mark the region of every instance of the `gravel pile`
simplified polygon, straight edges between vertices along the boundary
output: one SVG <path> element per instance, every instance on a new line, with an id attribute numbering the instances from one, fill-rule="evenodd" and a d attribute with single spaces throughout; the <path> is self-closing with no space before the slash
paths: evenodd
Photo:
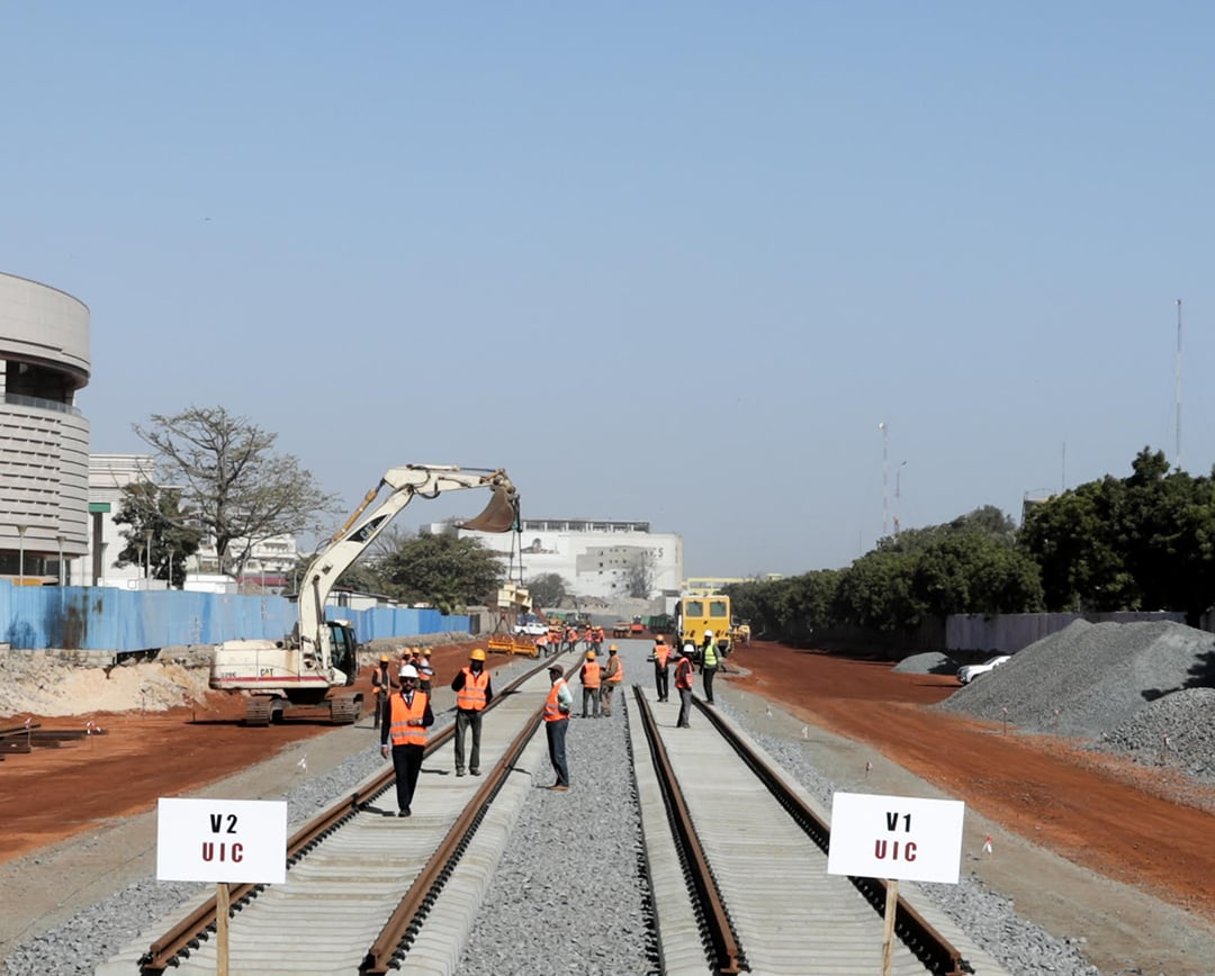
<path id="1" fill-rule="evenodd" d="M 938 652 L 925 652 L 909 656 L 904 659 L 891 670 L 898 672 L 920 674 L 955 674 L 958 668 L 957 663 L 946 654 Z"/>
<path id="2" fill-rule="evenodd" d="M 1101 971 L 1083 958 L 1076 944 L 1056 938 L 1041 927 L 1018 916 L 1010 900 L 986 888 L 976 876 L 962 874 L 958 885 L 920 884 L 927 896 L 1014 976 L 1101 976 Z M 719 698 L 719 709 L 745 730 L 798 782 L 827 808 L 831 807 L 834 784 L 816 769 L 811 758 L 811 747 L 794 740 L 773 737 L 757 732 L 749 716 Z"/>
<path id="3" fill-rule="evenodd" d="M 1128 721 L 1105 733 L 1091 746 L 1094 750 L 1124 754 L 1145 765 L 1178 769 L 1202 782 L 1215 783 L 1215 688 L 1203 687 L 1179 691 L 1147 704 Z"/>
<path id="4" fill-rule="evenodd" d="M 1122 624 L 1076 621 L 1061 631 L 1022 649 L 1009 661 L 963 688 L 936 707 L 994 721 L 1006 719 L 1024 731 L 1094 737 L 1130 722 L 1145 704 L 1184 688 L 1215 683 L 1215 635 L 1169 621 Z"/>

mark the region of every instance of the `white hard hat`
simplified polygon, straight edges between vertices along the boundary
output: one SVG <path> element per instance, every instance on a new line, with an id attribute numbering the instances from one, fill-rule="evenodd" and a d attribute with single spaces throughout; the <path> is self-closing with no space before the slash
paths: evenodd
<path id="1" fill-rule="evenodd" d="M 711 630 L 705 630 L 704 635 L 707 638 L 712 638 L 715 636 Z"/>
<path id="2" fill-rule="evenodd" d="M 418 678 L 418 670 L 412 665 L 405 665 L 400 669 L 399 676 L 401 678 Z"/>

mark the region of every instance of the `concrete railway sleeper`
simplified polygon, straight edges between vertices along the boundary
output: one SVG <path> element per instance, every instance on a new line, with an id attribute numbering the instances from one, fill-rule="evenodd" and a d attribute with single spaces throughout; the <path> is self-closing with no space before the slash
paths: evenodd
<path id="1" fill-rule="evenodd" d="M 467 791 L 453 788 L 444 809 L 432 817 L 416 812 L 406 833 L 397 828 L 397 818 L 385 819 L 373 803 L 394 785 L 391 767 L 371 779 L 365 786 L 320 814 L 292 836 L 287 849 L 288 883 L 281 886 L 233 885 L 230 898 L 232 923 L 233 972 L 382 972 L 398 967 L 413 943 L 435 899 L 537 727 L 548 684 L 546 661 L 514 681 L 494 697 L 495 723 L 488 723 L 481 750 L 486 758 L 501 750 L 497 763 L 471 799 L 449 802 Z M 210 896 L 153 943 L 130 970 L 117 958 L 98 972 L 138 972 L 144 976 L 162 973 L 170 966 L 180 972 L 215 972 L 216 897 Z M 433 735 L 425 753 L 429 759 L 455 735 L 452 725 Z M 361 949 L 351 947 L 350 937 L 372 924 Z M 401 863 L 422 864 L 409 884 L 410 869 Z M 319 850 L 331 855 L 321 859 L 307 856 Z M 504 748 L 501 744 L 512 730 L 519 730 Z M 439 792 L 427 783 L 428 798 Z M 343 934 L 330 937 L 324 933 L 330 928 Z M 259 926 L 260 916 L 270 920 Z"/>
<path id="2" fill-rule="evenodd" d="M 772 974 L 843 976 L 879 973 L 886 885 L 874 879 L 850 879 L 826 874 L 829 825 L 768 758 L 714 709 L 696 698 L 697 718 L 690 729 L 675 729 L 675 703 L 651 704 L 642 687 L 633 687 L 647 741 L 636 751 L 650 753 L 663 801 L 646 811 L 643 788 L 643 822 L 652 880 L 659 899 L 658 928 L 665 973 L 705 972 L 732 974 L 746 969 Z M 962 976 L 967 973 L 998 974 L 1005 971 L 938 913 L 936 926 L 901 895 L 898 902 L 893 972 L 901 976 L 930 973 L 940 976 Z M 661 906 L 682 900 L 660 873 L 670 873 L 674 859 L 661 851 L 674 840 L 691 906 L 685 917 L 694 917 L 703 956 L 692 960 L 690 924 Z M 660 816 L 667 822 L 657 827 L 651 821 Z M 638 781 L 644 779 L 638 758 Z"/>

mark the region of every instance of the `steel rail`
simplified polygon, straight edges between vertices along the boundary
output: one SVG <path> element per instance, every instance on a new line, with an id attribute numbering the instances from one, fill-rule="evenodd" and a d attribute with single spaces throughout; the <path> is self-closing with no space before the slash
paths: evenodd
<path id="1" fill-rule="evenodd" d="M 710 972 L 727 976 L 749 969 L 706 855 L 694 827 L 687 804 L 647 700 L 640 686 L 634 684 L 633 689 L 672 831 L 694 895 L 703 937 L 714 956 Z"/>
<path id="2" fill-rule="evenodd" d="M 830 828 L 785 782 L 778 772 L 771 767 L 741 738 L 724 721 L 717 712 L 697 697 L 693 697 L 694 704 L 790 815 L 825 854 L 829 850 Z M 896 901 L 895 932 L 911 953 L 931 972 L 940 976 L 965 976 L 969 971 L 959 950 L 899 894 Z M 852 883 L 879 914 L 885 911 L 887 884 L 883 879 L 849 876 Z"/>
<path id="3" fill-rule="evenodd" d="M 321 842 L 367 806 L 371 801 L 390 787 L 395 779 L 395 771 L 390 767 L 379 774 L 365 787 L 336 802 L 316 816 L 293 834 L 288 841 L 286 856 L 288 870 Z M 218 910 L 217 897 L 212 895 L 153 942 L 139 962 L 141 976 L 155 976 L 164 972 L 179 955 L 187 955 L 215 930 Z M 230 887 L 230 912 L 239 911 L 249 899 L 256 897 L 265 886 L 261 884 L 237 884 Z M 489 710 L 539 672 L 549 666 L 550 658 L 511 682 L 501 693 L 495 695 Z M 423 755 L 427 757 L 447 742 L 454 734 L 454 722 L 430 738 Z"/>
<path id="4" fill-rule="evenodd" d="M 479 827 L 495 798 L 505 784 L 519 757 L 535 733 L 543 715 L 543 709 L 539 709 L 528 720 L 448 831 L 404 896 L 367 952 L 358 972 L 366 974 L 384 974 L 404 957 L 434 903 Z"/>

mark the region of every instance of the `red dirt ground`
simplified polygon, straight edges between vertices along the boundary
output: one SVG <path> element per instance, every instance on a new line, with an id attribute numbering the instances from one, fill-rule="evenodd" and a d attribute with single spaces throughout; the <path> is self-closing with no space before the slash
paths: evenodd
<path id="1" fill-rule="evenodd" d="M 101 821 L 149 810 L 158 797 L 181 795 L 261 761 L 287 745 L 332 730 L 325 708 L 308 709 L 278 725 L 253 729 L 243 727 L 244 699 L 237 695 L 210 692 L 205 703 L 154 713 L 91 713 L 75 719 L 32 717 L 45 728 L 80 728 L 92 718 L 107 734 L 65 744 L 57 749 L 37 748 L 29 754 L 8 755 L 0 765 L 0 863 L 89 828 Z M 449 680 L 466 661 L 469 644 L 433 648 L 430 661 L 436 670 L 436 681 Z M 364 668 L 355 684 L 371 702 L 370 668 Z M 510 657 L 493 655 L 488 662 L 490 668 L 506 663 Z M 4 725 L 18 725 L 24 720 L 24 714 Z"/>
<path id="2" fill-rule="evenodd" d="M 762 643 L 738 649 L 730 660 L 751 673 L 731 680 L 785 706 L 792 713 L 849 738 L 870 743 L 890 759 L 968 803 L 985 816 L 1081 864 L 1215 919 L 1215 888 L 1210 883 L 1210 846 L 1215 830 L 1215 790 L 1189 789 L 1188 796 L 1209 802 L 1207 810 L 1174 802 L 1175 782 L 1165 775 L 1123 761 L 1084 752 L 1056 738 L 1002 734 L 1001 727 L 927 709 L 957 689 L 951 677 L 895 673 L 890 663 L 846 658 Z M 106 736 L 6 759 L 0 766 L 0 862 L 86 830 L 97 822 L 150 809 L 158 796 L 183 794 L 251 765 L 287 745 L 333 728 L 320 718 L 291 720 L 262 730 L 241 727 L 242 699 L 214 694 L 192 714 L 188 707 L 153 715 L 126 714 L 45 720 L 44 727 L 70 727 L 92 717 L 110 733 Z M 441 682 L 464 663 L 468 645 L 438 648 L 431 658 Z M 369 691 L 369 668 L 355 685 Z M 509 659 L 490 656 L 491 667 Z"/>
<path id="3" fill-rule="evenodd" d="M 758 642 L 736 651 L 730 662 L 752 673 L 733 680 L 813 723 L 851 739 L 867 742 L 893 761 L 962 800 L 987 817 L 1069 859 L 1215 920 L 1215 888 L 1211 884 L 1211 839 L 1215 833 L 1215 789 L 1186 788 L 1183 793 L 1192 801 L 1205 802 L 1207 809 L 1177 804 L 1178 778 L 1119 759 L 1091 753 L 1054 737 L 1004 734 L 1003 727 L 925 708 L 948 697 L 959 686 L 952 676 L 895 673 L 891 662 L 859 660 Z"/>

